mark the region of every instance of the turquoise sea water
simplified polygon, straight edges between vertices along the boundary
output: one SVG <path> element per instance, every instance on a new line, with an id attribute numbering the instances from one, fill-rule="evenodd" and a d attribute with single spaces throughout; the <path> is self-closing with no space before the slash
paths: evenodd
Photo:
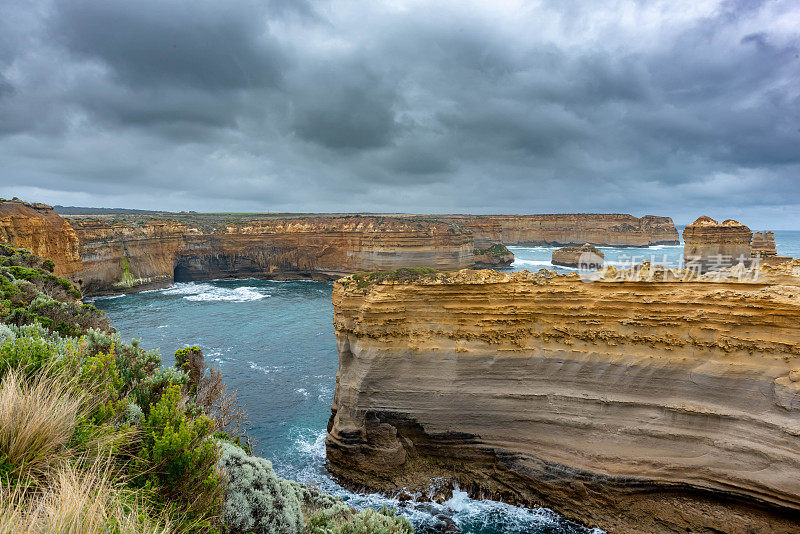
<path id="1" fill-rule="evenodd" d="M 337 370 L 337 351 L 332 325 L 331 282 L 280 282 L 248 279 L 244 280 L 179 283 L 168 289 L 96 299 L 95 304 L 108 313 L 112 324 L 124 338 L 141 338 L 143 346 L 160 349 L 166 364 L 172 361 L 172 352 L 188 344 L 201 346 L 208 360 L 221 368 L 227 382 L 236 388 L 249 417 L 251 434 L 260 441 L 259 450 L 270 459 L 281 476 L 315 484 L 327 491 L 347 499 L 356 507 L 391 505 L 409 517 L 421 533 L 441 522 L 439 516 L 446 516 L 465 533 L 480 534 L 509 533 L 580 533 L 588 530 L 566 522 L 547 509 L 530 510 L 488 501 L 475 501 L 458 491 L 446 504 L 413 503 L 402 506 L 396 501 L 376 495 L 357 495 L 340 488 L 326 473 L 324 441 Z M 518 258 L 512 270 L 548 268 L 553 247 L 510 247 Z M 666 256 L 666 263 L 678 262 L 682 247 L 654 247 L 649 249 L 604 249 L 608 262 L 627 261 L 627 255 Z M 800 232 L 776 233 L 779 253 L 800 256 Z"/>

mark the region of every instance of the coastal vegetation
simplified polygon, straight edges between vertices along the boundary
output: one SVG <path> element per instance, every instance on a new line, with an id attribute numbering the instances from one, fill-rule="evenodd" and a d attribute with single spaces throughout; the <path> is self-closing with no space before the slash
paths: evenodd
<path id="1" fill-rule="evenodd" d="M 80 295 L 69 282 L 51 275 L 51 264 L 25 250 L 3 245 L 0 249 L 0 291 L 2 295 L 0 334 L 0 534 L 13 532 L 158 533 L 184 532 L 221 533 L 413 533 L 408 521 L 387 510 L 358 512 L 336 499 L 306 485 L 277 477 L 269 461 L 254 454 L 253 442 L 246 435 L 246 416 L 218 370 L 207 366 L 200 348 L 192 346 L 175 351 L 175 365 L 162 365 L 160 353 L 142 348 L 136 340 L 125 344 L 100 311 L 78 300 Z"/>
<path id="2" fill-rule="evenodd" d="M 477 256 L 480 255 L 487 255 L 496 256 L 500 257 L 509 255 L 511 252 L 506 246 L 500 243 L 494 243 L 490 247 L 482 249 L 475 249 L 473 253 Z"/>

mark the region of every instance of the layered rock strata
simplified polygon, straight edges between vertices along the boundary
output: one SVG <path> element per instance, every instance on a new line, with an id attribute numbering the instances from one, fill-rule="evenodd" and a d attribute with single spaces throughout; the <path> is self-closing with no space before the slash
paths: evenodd
<path id="1" fill-rule="evenodd" d="M 753 233 L 751 244 L 751 254 L 754 256 L 764 256 L 777 255 L 774 233 L 770 231 L 765 231 L 761 232 L 757 232 Z"/>
<path id="2" fill-rule="evenodd" d="M 379 490 L 426 489 L 435 478 L 455 481 L 472 493 L 530 505 L 545 505 L 577 521 L 615 533 L 710 532 L 743 533 L 800 532 L 800 294 L 800 260 L 774 267 L 763 267 L 757 282 L 739 283 L 738 278 L 694 277 L 672 271 L 642 278 L 661 281 L 621 281 L 609 267 L 595 284 L 582 283 L 575 274 L 481 271 L 423 275 L 416 280 L 357 284 L 349 276 L 334 284 L 334 321 L 339 354 L 336 388 L 326 445 L 329 469 L 344 482 Z"/>
<path id="3" fill-rule="evenodd" d="M 508 267 L 513 263 L 515 258 L 513 253 L 504 245 L 496 243 L 485 249 L 475 249 L 473 252 L 474 262 L 474 267 L 479 269 L 492 268 L 504 268 Z"/>
<path id="4" fill-rule="evenodd" d="M 137 216 L 122 217 L 68 217 L 80 241 L 82 269 L 72 277 L 83 291 L 92 294 L 123 291 L 180 281 L 225 278 L 258 277 L 284 279 L 331 279 L 358 271 L 394 269 L 398 267 L 430 267 L 447 270 L 464 268 L 473 265 L 472 240 L 469 234 L 447 223 L 431 222 L 423 225 L 406 219 L 362 216 L 316 217 L 277 217 L 261 218 L 208 216 L 174 216 L 168 219 Z"/>
<path id="5" fill-rule="evenodd" d="M 16 200 L 0 200 L 0 242 L 10 244 L 15 247 L 24 248 L 41 257 L 55 261 L 55 274 L 60 277 L 66 277 L 81 269 L 80 247 L 78 238 L 74 230 L 67 222 L 54 212 L 51 206 L 38 203 L 28 203 Z"/>
<path id="6" fill-rule="evenodd" d="M 749 265 L 751 254 L 750 250 L 752 237 L 752 232 L 748 227 L 734 220 L 726 220 L 721 223 L 707 216 L 702 216 L 685 228 L 683 233 L 684 243 L 684 259 L 687 265 L 698 269 L 702 272 L 718 271 L 740 263 Z"/>
<path id="7" fill-rule="evenodd" d="M 551 264 L 574 268 L 589 269 L 596 270 L 602 268 L 604 263 L 604 253 L 592 245 L 588 244 L 578 247 L 564 247 L 553 251 L 551 259 Z"/>
<path id="8" fill-rule="evenodd" d="M 639 218 L 625 214 L 551 214 L 549 215 L 529 215 L 443 216 L 442 219 L 455 222 L 473 234 L 476 248 L 483 248 L 495 243 L 502 243 L 506 245 L 541 246 L 581 245 L 585 243 L 590 243 L 599 246 L 632 247 L 642 247 L 654 245 L 680 245 L 678 232 L 671 218 L 667 217 L 647 216 Z"/>

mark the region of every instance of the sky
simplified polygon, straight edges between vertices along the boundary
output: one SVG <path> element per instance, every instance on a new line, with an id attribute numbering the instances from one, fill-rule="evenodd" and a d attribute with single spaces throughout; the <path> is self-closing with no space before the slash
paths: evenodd
<path id="1" fill-rule="evenodd" d="M 705 214 L 720 219 L 735 218 L 755 228 L 800 229 L 800 1 L 459 0 L 0 0 L 0 196 L 64 205 L 207 211 L 482 213 L 615 212 L 671 216 L 680 225 Z"/>

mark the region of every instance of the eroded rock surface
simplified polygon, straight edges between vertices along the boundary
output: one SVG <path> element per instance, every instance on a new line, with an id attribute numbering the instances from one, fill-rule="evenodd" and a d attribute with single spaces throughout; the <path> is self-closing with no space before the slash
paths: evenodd
<path id="1" fill-rule="evenodd" d="M 225 278 L 260 277 L 283 279 L 331 279 L 358 271 L 395 269 L 400 266 L 458 269 L 473 265 L 472 236 L 448 223 L 430 222 L 424 224 L 405 219 L 371 216 L 299 216 L 254 218 L 250 216 L 174 216 L 167 218 L 134 216 L 118 217 L 68 217 L 80 240 L 83 269 L 73 276 L 83 290 L 93 294 L 122 291 L 179 281 Z"/>
<path id="2" fill-rule="evenodd" d="M 579 247 L 564 247 L 553 251 L 551 261 L 554 265 L 558 265 L 575 268 L 590 269 L 601 269 L 604 263 L 604 253 L 589 243 Z"/>
<path id="3" fill-rule="evenodd" d="M 671 218 L 667 217 L 647 216 L 638 218 L 625 214 L 545 214 L 541 215 L 528 215 L 442 216 L 446 220 L 454 221 L 474 235 L 476 248 L 483 248 L 495 243 L 532 246 L 549 245 L 581 245 L 587 242 L 598 246 L 639 247 L 662 244 L 677 246 L 680 242 L 677 230 Z"/>
<path id="4" fill-rule="evenodd" d="M 754 256 L 760 256 L 777 255 L 777 252 L 774 233 L 771 231 L 762 231 L 753 233 L 751 244 L 751 254 Z"/>
<path id="5" fill-rule="evenodd" d="M 712 532 L 741 533 L 800 532 L 800 328 L 800 259 L 763 269 L 756 283 L 739 283 L 735 277 L 681 280 L 680 272 L 661 276 L 662 282 L 615 282 L 619 277 L 602 274 L 598 282 L 586 284 L 573 275 L 469 271 L 423 275 L 414 281 L 357 284 L 348 277 L 337 282 L 333 288 L 334 320 L 339 353 L 339 368 L 326 446 L 330 470 L 343 481 L 380 490 L 427 489 L 434 476 L 455 481 L 472 492 L 513 502 L 546 505 L 577 521 L 615 533 Z"/>
<path id="6" fill-rule="evenodd" d="M 506 246 L 496 243 L 484 249 L 476 249 L 473 251 L 474 259 L 474 268 L 482 269 L 487 268 L 504 268 L 508 267 L 513 263 L 515 258 L 513 254 Z"/>
<path id="7" fill-rule="evenodd" d="M 53 211 L 52 207 L 44 204 L 2 200 L 0 204 L 0 242 L 27 249 L 32 253 L 55 262 L 55 275 L 62 277 L 66 277 L 80 269 L 80 247 L 78 238 L 72 227 L 63 219 Z"/>
<path id="8" fill-rule="evenodd" d="M 687 264 L 698 268 L 701 272 L 718 271 L 740 263 L 749 265 L 751 256 L 750 250 L 752 237 L 752 232 L 748 227 L 734 220 L 726 220 L 721 223 L 707 216 L 702 216 L 685 228 L 683 233 L 684 243 L 684 258 Z"/>

